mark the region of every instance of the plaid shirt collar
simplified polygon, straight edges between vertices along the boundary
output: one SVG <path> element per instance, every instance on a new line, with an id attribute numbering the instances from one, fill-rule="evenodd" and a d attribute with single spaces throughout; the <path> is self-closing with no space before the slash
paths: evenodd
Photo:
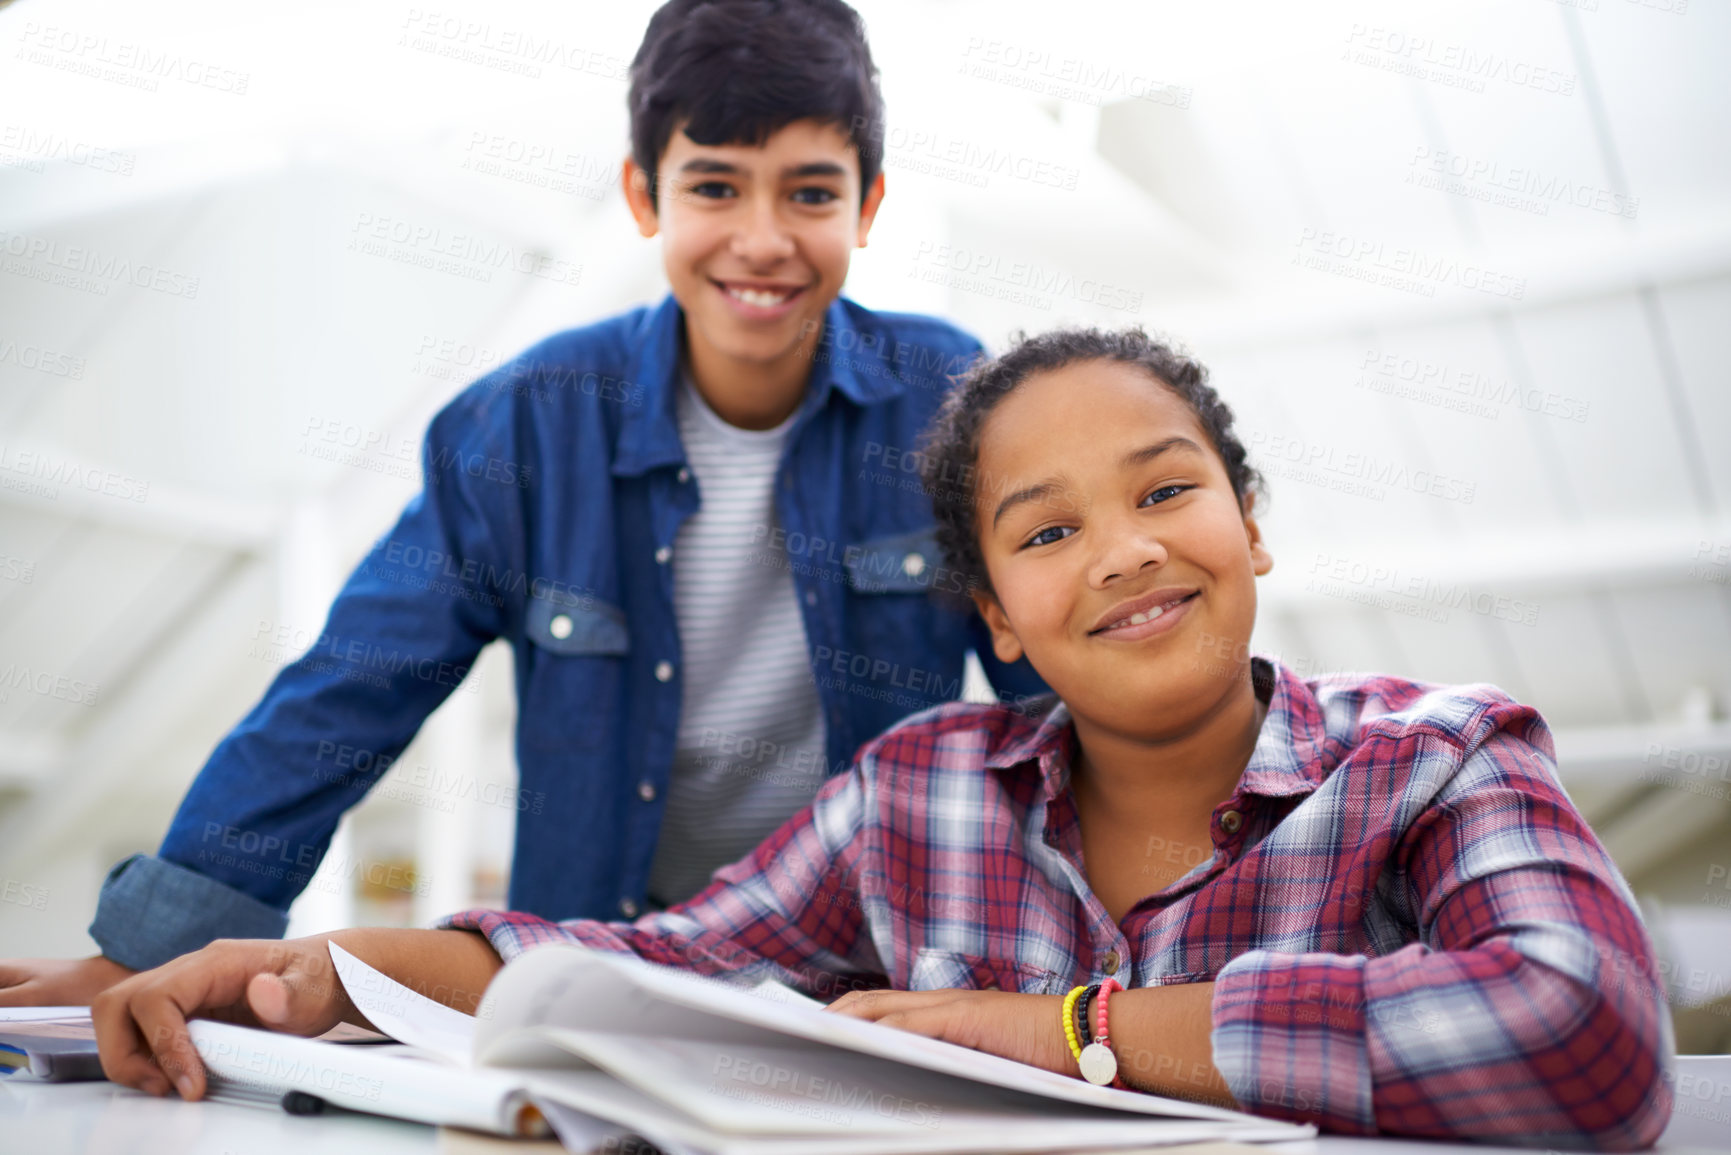
<path id="1" fill-rule="evenodd" d="M 1340 758 L 1340 745 L 1330 742 L 1323 710 L 1308 685 L 1276 659 L 1252 656 L 1252 676 L 1257 693 L 1269 706 L 1254 751 L 1240 779 L 1234 796 L 1299 797 L 1310 794 L 1321 785 Z M 1058 699 L 1039 720 L 1027 719 L 1007 730 L 983 759 L 986 769 L 1011 770 L 1034 764 L 1041 777 L 1044 800 L 1051 803 L 1068 789 L 1072 762 L 1077 750 L 1077 740 L 1067 705 Z"/>

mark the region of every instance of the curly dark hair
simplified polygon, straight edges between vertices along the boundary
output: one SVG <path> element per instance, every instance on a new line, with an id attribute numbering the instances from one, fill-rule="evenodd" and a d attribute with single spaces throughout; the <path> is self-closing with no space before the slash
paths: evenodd
<path id="1" fill-rule="evenodd" d="M 1247 452 L 1233 429 L 1233 413 L 1207 381 L 1207 370 L 1202 364 L 1135 327 L 1123 329 L 1063 328 L 1030 337 L 1017 333 L 1010 349 L 997 358 L 979 360 L 965 373 L 933 419 L 922 444 L 922 481 L 933 503 L 939 541 L 949 565 L 970 589 L 992 590 L 979 545 L 975 509 L 979 487 L 977 467 L 980 429 L 999 402 L 1032 375 L 1091 360 L 1113 361 L 1140 367 L 1184 401 L 1195 415 L 1223 464 L 1240 507 L 1249 509 L 1265 490 L 1264 478 L 1248 462 Z"/>

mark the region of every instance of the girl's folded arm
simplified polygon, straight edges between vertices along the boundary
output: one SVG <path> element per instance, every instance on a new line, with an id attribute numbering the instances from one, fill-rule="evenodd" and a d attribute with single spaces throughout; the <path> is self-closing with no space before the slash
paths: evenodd
<path id="1" fill-rule="evenodd" d="M 1381 957 L 1259 951 L 1238 957 L 1219 973 L 1213 1003 L 1213 1059 L 1246 1109 L 1316 1122 L 1330 1129 L 1624 1150 L 1650 1146 L 1669 1120 L 1672 1046 L 1668 1014 L 1649 942 L 1621 877 L 1555 780 L 1548 756 L 1515 734 L 1498 730 L 1476 749 L 1391 853 L 1390 869 L 1418 924 L 1420 941 Z"/>
<path id="2" fill-rule="evenodd" d="M 707 974 L 749 972 L 786 981 L 825 999 L 852 989 L 883 985 L 883 968 L 865 922 L 858 882 L 871 835 L 867 821 L 870 787 L 858 768 L 828 781 L 810 806 L 800 811 L 746 857 L 718 871 L 709 887 L 687 901 L 626 923 L 579 919 L 554 922 L 525 913 L 470 909 L 440 921 L 439 927 L 482 932 L 506 963 L 529 947 L 549 943 L 574 943 Z"/>

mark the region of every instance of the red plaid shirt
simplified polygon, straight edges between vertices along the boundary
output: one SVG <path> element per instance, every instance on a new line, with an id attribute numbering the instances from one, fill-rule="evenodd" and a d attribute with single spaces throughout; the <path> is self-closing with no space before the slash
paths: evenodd
<path id="1" fill-rule="evenodd" d="M 536 944 L 572 941 L 707 973 L 766 971 L 821 995 L 868 984 L 915 990 L 988 987 L 1050 994 L 1115 975 L 1129 987 L 1213 981 L 1213 1059 L 1244 1108 L 1344 1132 L 1467 1137 L 1624 1150 L 1652 1143 L 1668 1121 L 1673 1041 L 1653 952 L 1626 884 L 1558 783 L 1550 734 L 1537 713 L 1488 686 L 1438 687 L 1390 677 L 1340 676 L 1308 681 L 1260 657 L 1253 666 L 1267 719 L 1234 795 L 1213 811 L 1213 856 L 1114 923 L 1083 875 L 1079 823 L 1068 784 L 1075 737 L 1062 703 L 1033 719 L 999 706 L 949 704 L 913 717 L 863 747 L 853 770 L 829 781 L 812 804 L 688 903 L 629 922 L 550 922 L 525 914 L 469 910 L 440 924 L 483 931 L 505 960 Z"/>

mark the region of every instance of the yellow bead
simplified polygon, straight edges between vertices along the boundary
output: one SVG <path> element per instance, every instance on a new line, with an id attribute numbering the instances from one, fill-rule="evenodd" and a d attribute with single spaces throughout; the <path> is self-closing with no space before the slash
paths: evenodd
<path id="1" fill-rule="evenodd" d="M 1085 985 L 1073 988 L 1065 997 L 1062 1004 L 1063 1026 L 1065 1037 L 1074 1057 L 1079 1061 L 1082 1050 L 1075 1031 L 1074 1020 L 1074 1010 L 1077 1000 L 1087 989 Z"/>

